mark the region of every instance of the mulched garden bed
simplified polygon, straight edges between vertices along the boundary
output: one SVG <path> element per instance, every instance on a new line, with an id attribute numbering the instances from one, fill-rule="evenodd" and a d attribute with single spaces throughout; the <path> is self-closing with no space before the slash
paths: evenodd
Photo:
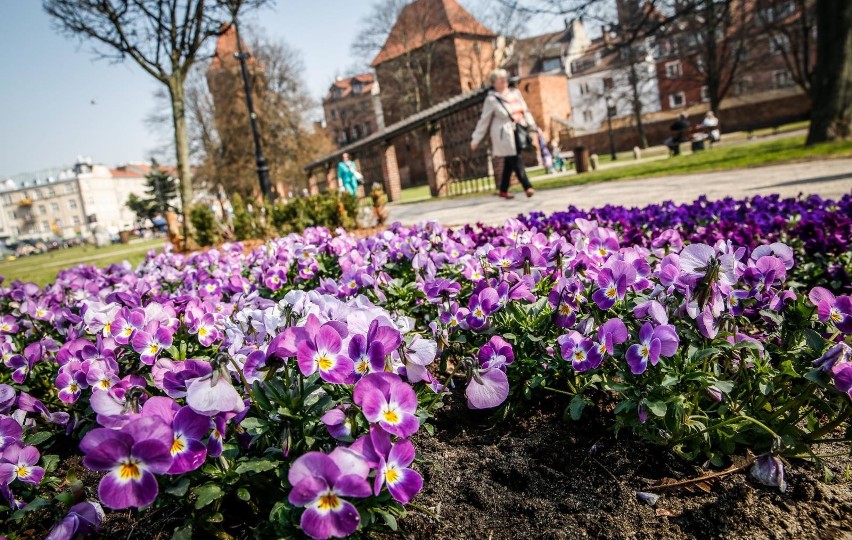
<path id="1" fill-rule="evenodd" d="M 793 461 L 787 471 L 788 487 L 786 493 L 757 485 L 742 471 L 715 481 L 710 492 L 663 492 L 654 507 L 637 500 L 636 493 L 665 478 L 686 479 L 701 476 L 700 463 L 688 464 L 663 449 L 647 444 L 622 431 L 617 437 L 603 425 L 586 422 L 561 422 L 563 403 L 548 399 L 511 422 L 490 426 L 487 417 L 474 418 L 469 411 L 457 406 L 438 418 L 434 437 L 422 431 L 413 439 L 423 460 L 424 489 L 413 502 L 435 513 L 438 519 L 413 510 L 400 524 L 406 538 L 551 539 L 596 538 L 618 539 L 683 538 L 757 539 L 808 538 L 835 539 L 852 537 L 852 485 L 848 480 L 849 455 L 823 462 L 835 477 L 833 483 L 824 484 L 822 467 L 802 460 Z M 819 449 L 828 454 L 844 448 L 824 446 Z"/>

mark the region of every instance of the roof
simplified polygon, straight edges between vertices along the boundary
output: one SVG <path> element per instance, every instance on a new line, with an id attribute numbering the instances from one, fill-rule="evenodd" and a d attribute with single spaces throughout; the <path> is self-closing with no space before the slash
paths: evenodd
<path id="1" fill-rule="evenodd" d="M 336 161 L 345 153 L 352 153 L 371 146 L 383 141 L 388 141 L 393 137 L 401 133 L 407 132 L 440 119 L 484 99 L 484 95 L 488 92 L 488 88 L 480 88 L 451 98 L 384 128 L 366 137 L 335 151 L 304 166 L 302 170 L 309 171 L 326 163 Z"/>
<path id="2" fill-rule="evenodd" d="M 538 64 L 541 60 L 552 58 L 561 57 L 563 53 L 563 47 L 569 45 L 573 37 L 573 33 L 572 29 L 566 29 L 554 32 L 517 40 L 513 47 L 512 54 L 504 63 L 503 68 L 510 68 L 517 67 L 523 60 L 532 59 L 534 64 Z M 534 70 L 538 67 L 537 65 L 532 69 Z"/>
<path id="3" fill-rule="evenodd" d="M 453 35 L 477 36 L 488 38 L 496 37 L 496 34 L 486 27 L 454 0 L 416 0 L 403 8 L 382 49 L 370 65 L 374 67 L 425 45 Z"/>
<path id="4" fill-rule="evenodd" d="M 216 48 L 210 65 L 207 71 L 214 71 L 233 66 L 235 69 L 239 64 L 235 56 L 238 52 L 237 34 L 235 25 L 229 25 L 227 29 L 217 38 Z M 243 52 L 248 52 L 245 39 L 241 39 Z M 256 61 L 252 55 L 248 60 L 249 63 Z"/>
<path id="5" fill-rule="evenodd" d="M 353 95 L 353 88 L 356 83 L 360 83 L 361 87 L 357 95 L 369 95 L 372 91 L 372 87 L 374 82 L 374 78 L 373 74 L 368 72 L 345 78 L 340 78 L 331 85 L 329 91 L 323 99 L 323 102 L 340 99 Z M 339 90 L 338 95 L 334 95 L 334 90 Z"/>
<path id="6" fill-rule="evenodd" d="M 582 55 L 574 59 L 571 63 L 571 76 L 574 78 L 618 67 L 620 60 L 617 51 L 608 46 L 606 42 L 600 37 L 592 41 L 592 46 L 587 49 Z"/>

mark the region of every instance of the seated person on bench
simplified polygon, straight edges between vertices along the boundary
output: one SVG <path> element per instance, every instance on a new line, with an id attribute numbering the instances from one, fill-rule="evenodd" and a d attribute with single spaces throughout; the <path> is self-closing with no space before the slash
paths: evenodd
<path id="1" fill-rule="evenodd" d="M 672 136 L 665 140 L 664 143 L 669 149 L 672 156 L 680 155 L 680 144 L 689 140 L 690 127 L 685 114 L 681 113 L 678 118 L 678 120 L 671 124 L 670 129 Z"/>

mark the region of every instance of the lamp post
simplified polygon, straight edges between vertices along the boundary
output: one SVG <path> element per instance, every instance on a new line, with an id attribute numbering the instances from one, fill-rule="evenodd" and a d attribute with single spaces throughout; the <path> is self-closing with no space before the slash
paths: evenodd
<path id="1" fill-rule="evenodd" d="M 240 61 L 241 72 L 249 117 L 254 141 L 257 173 L 261 191 L 264 199 L 271 200 L 271 189 L 269 175 L 269 168 L 262 152 L 260 136 L 257 124 L 257 116 L 254 110 L 251 86 L 247 66 L 246 60 L 250 57 L 249 53 L 243 52 L 238 27 L 237 17 L 234 15 L 233 22 L 236 36 L 237 46 L 237 52 L 233 55 Z"/>
<path id="2" fill-rule="evenodd" d="M 610 145 L 611 157 L 612 161 L 617 160 L 614 138 L 612 127 L 612 119 L 614 111 L 615 105 L 613 100 L 611 96 L 607 94 L 606 98 L 607 114 L 608 129 L 608 133 Z"/>

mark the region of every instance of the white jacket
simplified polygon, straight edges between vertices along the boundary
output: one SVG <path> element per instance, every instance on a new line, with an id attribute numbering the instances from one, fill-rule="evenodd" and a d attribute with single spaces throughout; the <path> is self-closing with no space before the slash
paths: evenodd
<path id="1" fill-rule="evenodd" d="M 472 142 L 479 144 L 490 130 L 492 156 L 497 157 L 513 156 L 518 154 L 515 143 L 514 130 L 514 122 L 505 108 L 498 100 L 498 94 L 493 90 L 488 92 L 484 103 L 481 117 L 472 136 Z M 523 106 L 526 124 L 532 133 L 537 129 L 534 118 L 529 111 L 520 91 L 514 87 L 508 91 L 514 93 L 513 98 L 520 101 Z"/>

